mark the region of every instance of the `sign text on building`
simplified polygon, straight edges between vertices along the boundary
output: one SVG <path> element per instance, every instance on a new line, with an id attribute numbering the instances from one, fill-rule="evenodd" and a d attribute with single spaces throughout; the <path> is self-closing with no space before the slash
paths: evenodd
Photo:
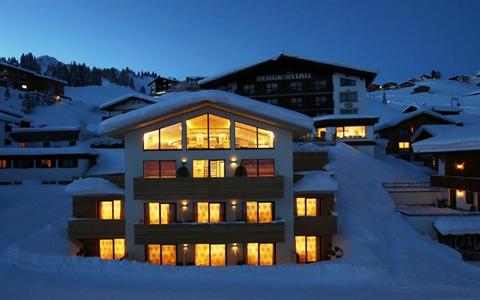
<path id="1" fill-rule="evenodd" d="M 289 74 L 273 75 L 265 75 L 257 76 L 256 78 L 257 82 L 272 81 L 292 80 L 305 79 L 311 79 L 312 77 L 311 73 L 287 73 Z"/>

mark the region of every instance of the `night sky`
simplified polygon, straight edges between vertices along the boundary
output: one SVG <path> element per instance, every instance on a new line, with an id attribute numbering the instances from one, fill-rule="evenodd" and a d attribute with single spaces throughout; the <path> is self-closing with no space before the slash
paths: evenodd
<path id="1" fill-rule="evenodd" d="M 188 75 L 211 75 L 233 69 L 271 57 L 283 52 L 306 57 L 368 68 L 379 72 L 376 82 L 407 80 L 413 76 L 439 69 L 444 76 L 460 73 L 472 74 L 480 69 L 480 1 L 336 1 L 275 1 L 271 0 L 175 1 L 53 0 L 0 0 L 0 56 L 19 56 L 24 52 L 31 52 L 37 56 L 47 54 L 67 63 L 72 61 L 83 62 L 90 66 L 123 68 L 127 66 L 134 70 L 150 70 L 163 75 L 183 78 Z"/>

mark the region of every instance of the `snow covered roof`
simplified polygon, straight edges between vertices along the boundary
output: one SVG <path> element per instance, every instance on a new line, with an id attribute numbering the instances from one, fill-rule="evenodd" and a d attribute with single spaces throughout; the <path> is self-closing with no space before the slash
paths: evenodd
<path id="1" fill-rule="evenodd" d="M 0 62 L 0 65 L 10 68 L 18 70 L 23 72 L 28 73 L 37 77 L 46 79 L 58 82 L 62 84 L 67 85 L 68 83 L 66 81 L 48 76 L 42 75 L 38 73 L 28 69 L 10 64 L 4 62 Z"/>
<path id="2" fill-rule="evenodd" d="M 121 174 L 125 173 L 125 162 L 124 149 L 97 149 L 94 151 L 98 152 L 98 156 L 96 160 L 96 164 L 89 169 L 86 174 L 88 176 L 109 175 L 112 174 Z"/>
<path id="3" fill-rule="evenodd" d="M 277 61 L 281 59 L 291 59 L 327 66 L 333 67 L 345 72 L 349 71 L 352 73 L 362 73 L 365 77 L 369 77 L 367 81 L 371 82 L 377 76 L 377 71 L 375 71 L 364 68 L 341 64 L 325 61 L 314 59 L 310 59 L 288 54 L 282 53 L 276 56 L 250 65 L 226 72 L 221 73 L 213 76 L 208 77 L 197 82 L 201 85 L 207 84 L 220 79 L 255 67 L 268 62 L 273 62 Z"/>
<path id="4" fill-rule="evenodd" d="M 295 173 L 297 174 L 305 176 L 296 183 L 293 188 L 294 192 L 301 193 L 301 192 L 305 193 L 312 192 L 334 192 L 338 190 L 338 185 L 336 180 L 332 177 L 330 173 L 323 171 L 306 171 L 302 172 Z"/>
<path id="5" fill-rule="evenodd" d="M 0 112 L 0 120 L 10 122 L 18 122 L 19 120 L 19 119 L 15 117 L 8 114 L 6 114 L 2 112 Z"/>
<path id="6" fill-rule="evenodd" d="M 480 90 L 476 90 L 478 91 L 474 91 L 466 94 L 463 96 L 469 96 L 480 95 Z"/>
<path id="7" fill-rule="evenodd" d="M 0 106 L 0 112 L 5 114 L 10 115 L 14 117 L 19 118 L 23 117 L 25 115 L 22 112 L 12 108 L 3 106 Z"/>
<path id="8" fill-rule="evenodd" d="M 442 217 L 436 218 L 433 224 L 434 228 L 438 230 L 442 235 L 455 235 L 476 234 L 480 234 L 480 216 L 453 216 L 451 217 Z"/>
<path id="9" fill-rule="evenodd" d="M 421 129 L 426 131 L 433 135 L 433 137 L 416 142 L 412 144 L 413 149 L 415 153 L 451 152 L 456 151 L 469 151 L 480 150 L 480 124 L 472 124 L 474 125 L 456 126 L 422 126 Z"/>
<path id="10" fill-rule="evenodd" d="M 94 177 L 89 177 L 76 180 L 66 186 L 65 191 L 69 194 L 73 196 L 99 195 L 113 195 L 124 196 L 124 190 L 119 187 L 106 179 Z"/>
<path id="11" fill-rule="evenodd" d="M 119 136 L 123 133 L 129 130 L 143 127 L 156 122 L 162 118 L 175 112 L 187 109 L 191 109 L 197 105 L 205 104 L 233 110 L 236 113 L 257 116 L 278 126 L 282 126 L 300 135 L 305 134 L 313 129 L 313 121 L 310 117 L 300 113 L 277 106 L 261 102 L 250 98 L 227 92 L 218 90 L 202 90 L 193 92 L 176 92 L 168 93 L 160 97 L 156 103 L 105 120 L 100 124 L 100 128 L 104 134 L 115 136 Z"/>
<path id="12" fill-rule="evenodd" d="M 453 124 L 457 123 L 456 121 L 452 119 L 438 113 L 425 109 L 419 109 L 415 111 L 410 113 L 405 113 L 394 118 L 386 120 L 386 121 L 380 123 L 375 126 L 375 131 L 380 131 L 384 129 L 396 126 L 403 122 L 421 115 L 425 114 L 444 121 L 448 123 Z"/>
<path id="13" fill-rule="evenodd" d="M 140 99 L 147 102 L 151 103 L 155 103 L 156 102 L 155 98 L 141 93 L 131 93 L 104 103 L 103 103 L 98 107 L 103 110 L 107 108 L 111 107 L 120 103 L 128 100 L 132 98 Z"/>
<path id="14" fill-rule="evenodd" d="M 32 148 L 22 148 L 18 147 L 0 148 L 0 156 L 23 156 L 44 155 L 77 155 L 84 154 L 94 156 L 98 153 L 88 148 L 83 147 L 79 146 L 74 147 L 64 147 Z"/>
<path id="15" fill-rule="evenodd" d="M 358 114 L 330 114 L 332 115 L 327 115 L 315 117 L 313 119 L 316 127 L 321 126 L 329 126 L 330 123 L 332 126 L 339 125 L 357 125 L 370 124 L 372 125 L 378 122 L 379 118 L 378 116 Z"/>
<path id="16" fill-rule="evenodd" d="M 43 127 L 20 128 L 14 128 L 12 129 L 12 133 L 29 132 L 48 132 L 75 131 L 80 131 L 80 128 L 77 126 L 45 126 Z"/>

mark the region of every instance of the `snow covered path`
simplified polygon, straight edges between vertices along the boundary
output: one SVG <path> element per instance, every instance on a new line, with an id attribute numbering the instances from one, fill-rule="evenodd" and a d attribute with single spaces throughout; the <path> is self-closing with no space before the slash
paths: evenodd
<path id="1" fill-rule="evenodd" d="M 24 186 L 0 186 L 0 299 L 83 299 L 87 297 L 101 299 L 290 299 L 480 299 L 480 268 L 464 263 L 455 251 L 419 235 L 396 213 L 388 196 L 381 186 L 381 182 L 397 180 L 425 180 L 424 175 L 416 168 L 402 161 L 392 159 L 376 160 L 344 145 L 339 145 L 331 150 L 328 169 L 335 171 L 339 186 L 336 209 L 339 214 L 339 229 L 341 236 L 337 241 L 347 253 L 344 258 L 312 265 L 284 265 L 268 268 L 243 266 L 222 268 L 172 267 L 162 267 L 127 261 L 104 261 L 94 258 L 81 258 L 68 255 L 69 243 L 66 237 L 66 222 L 71 211 L 70 200 L 61 186 L 24 185 Z"/>

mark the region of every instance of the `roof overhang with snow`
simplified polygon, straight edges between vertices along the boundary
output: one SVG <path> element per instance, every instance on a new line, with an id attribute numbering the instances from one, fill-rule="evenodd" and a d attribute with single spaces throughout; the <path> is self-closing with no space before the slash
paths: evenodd
<path id="1" fill-rule="evenodd" d="M 435 219 L 433 225 L 436 230 L 443 235 L 457 235 L 476 234 L 480 234 L 480 216 L 456 216 L 452 217 L 440 217 Z"/>
<path id="2" fill-rule="evenodd" d="M 155 98 L 142 94 L 128 94 L 110 101 L 103 103 L 98 107 L 103 110 L 109 111 L 113 110 L 115 106 L 122 104 L 133 99 L 140 100 L 149 103 L 154 103 L 156 102 Z"/>
<path id="3" fill-rule="evenodd" d="M 367 85 L 375 79 L 377 72 L 363 68 L 351 66 L 323 61 L 304 58 L 297 56 L 285 54 L 280 54 L 278 56 L 228 72 L 212 76 L 199 81 L 199 85 L 206 88 L 214 88 L 218 85 L 231 81 L 235 78 L 244 74 L 264 67 L 275 63 L 288 61 L 300 65 L 304 65 L 314 69 L 329 70 L 338 73 L 343 73 L 360 77 L 365 79 Z"/>
<path id="4" fill-rule="evenodd" d="M 396 118 L 380 123 L 375 126 L 375 132 L 383 131 L 383 130 L 398 126 L 403 123 L 418 117 L 427 116 L 437 120 L 439 123 L 446 124 L 456 124 L 457 122 L 450 118 L 430 110 L 419 110 L 409 113 L 405 113 Z"/>
<path id="5" fill-rule="evenodd" d="M 439 153 L 452 152 L 475 151 L 480 151 L 480 137 L 478 133 L 480 130 L 480 125 L 467 125 L 463 126 L 443 125 L 430 125 L 426 126 L 423 126 L 417 131 L 426 132 L 433 137 L 417 141 L 411 145 L 415 153 Z M 413 140 L 417 139 L 420 134 L 412 136 Z"/>
<path id="6" fill-rule="evenodd" d="M 377 116 L 364 115 L 344 114 L 333 114 L 331 115 L 321 116 L 313 118 L 315 127 L 317 128 L 321 127 L 342 126 L 351 126 L 362 125 L 371 126 L 378 123 L 379 117 Z"/>
<path id="7" fill-rule="evenodd" d="M 121 137 L 127 132 L 141 128 L 176 117 L 194 111 L 207 107 L 213 108 L 275 126 L 280 127 L 293 132 L 296 137 L 312 131 L 313 127 L 313 119 L 303 114 L 277 106 L 265 103 L 246 97 L 224 91 L 214 90 L 200 90 L 202 91 L 189 92 L 168 93 L 160 97 L 157 103 L 123 114 L 114 117 L 101 122 L 100 127 L 103 133 L 113 137 Z"/>

